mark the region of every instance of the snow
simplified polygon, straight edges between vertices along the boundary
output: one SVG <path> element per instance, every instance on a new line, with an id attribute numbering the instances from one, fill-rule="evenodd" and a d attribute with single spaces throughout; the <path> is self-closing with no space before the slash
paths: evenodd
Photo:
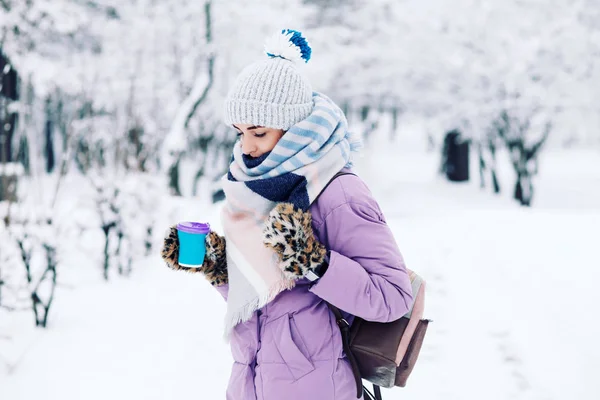
<path id="1" fill-rule="evenodd" d="M 217 330 L 207 330 L 205 319 L 194 304 L 211 303 L 213 318 L 224 311 L 224 301 L 206 287 L 202 291 L 198 290 L 198 277 L 175 275 L 155 263 L 151 267 L 129 280 L 118 281 L 107 284 L 100 282 L 86 286 L 83 294 L 80 290 L 64 292 L 58 299 L 52 326 L 47 333 L 38 333 L 31 339 L 32 343 L 24 362 L 23 369 L 0 384 L 0 397 L 4 399 L 33 399 L 41 395 L 46 398 L 79 399 L 125 398 L 144 399 L 193 398 L 192 394 L 199 394 L 206 382 L 218 389 L 226 384 L 228 361 L 223 355 L 228 351 Z M 30 384 L 33 377 L 36 385 Z"/>
<path id="2" fill-rule="evenodd" d="M 422 354 L 406 389 L 383 390 L 385 399 L 417 398 L 422 399 L 597 399 L 600 395 L 600 384 L 596 377 L 600 369 L 600 325 L 594 318 L 592 308 L 600 303 L 600 294 L 594 289 L 600 275 L 597 265 L 595 228 L 600 224 L 600 201 L 600 186 L 589 184 L 600 180 L 598 153 L 588 150 L 549 152 L 544 156 L 533 208 L 521 208 L 505 193 L 498 195 L 479 189 L 477 174 L 470 184 L 450 184 L 436 175 L 438 155 L 410 150 L 385 151 L 384 141 L 374 140 L 366 151 L 379 156 L 362 157 L 356 166 L 379 200 L 408 265 L 428 280 L 426 315 L 433 320 Z M 157 253 L 163 232 L 169 224 L 182 219 L 207 220 L 219 231 L 218 209 L 199 199 L 164 196 L 153 203 L 156 208 L 155 255 L 135 260 L 131 278 L 114 277 L 109 283 L 100 281 L 100 270 L 89 265 L 94 259 L 79 258 L 80 267 L 67 269 L 58 288 L 48 330 L 34 330 L 28 313 L 0 314 L 0 399 L 14 400 L 35 399 L 170 399 L 223 398 L 232 361 L 227 344 L 220 338 L 225 305 L 221 297 L 202 277 L 166 269 Z M 382 180 L 382 166 L 389 171 Z"/>
<path id="3" fill-rule="evenodd" d="M 600 218 L 599 83 L 600 3 L 596 0 L 516 0 L 489 2 L 466 0 L 329 2 L 313 0 L 211 1 L 211 41 L 207 40 L 206 1 L 182 0 L 178 2 L 97 0 L 32 0 L 5 2 L 10 7 L 0 7 L 0 25 L 7 27 L 2 49 L 21 78 L 21 99 L 6 106 L 19 114 L 15 142 L 28 138 L 32 176 L 19 177 L 20 204 L 0 204 L 0 215 L 31 221 L 24 231 L 11 230 L 13 236 L 27 233 L 33 250 L 34 285 L 44 270 L 43 243 L 57 244 L 58 286 L 47 329 L 34 329 L 31 311 L 8 312 L 0 307 L 0 400 L 44 399 L 170 399 L 223 398 L 232 359 L 220 336 L 225 303 L 203 278 L 168 270 L 157 255 L 166 227 L 180 220 L 206 220 L 219 231 L 218 212 L 208 201 L 227 160 L 231 131 L 221 123 L 222 101 L 235 76 L 252 60 L 261 59 L 264 38 L 283 27 L 303 30 L 313 49 L 312 61 L 302 66 L 315 88 L 347 107 L 351 129 L 367 136 L 366 155 L 355 163 L 380 203 L 408 264 L 428 280 L 427 315 L 434 320 L 421 358 L 407 388 L 384 392 L 385 399 L 600 399 L 600 334 L 600 324 L 593 320 L 600 297 L 594 285 L 599 278 L 596 250 Z M 501 147 L 496 155 L 501 194 L 480 188 L 476 150 L 471 149 L 471 183 L 450 184 L 437 174 L 439 167 L 438 147 L 445 132 L 459 127 L 468 138 L 482 139 L 503 110 L 522 123 L 533 123 L 524 140 L 534 143 L 549 121 L 553 129 L 539 157 L 539 176 L 534 177 L 533 208 L 520 208 L 511 197 L 516 176 L 508 152 Z M 0 218 L 0 249 L 2 306 L 27 309 L 30 299 L 18 262 L 20 256 Z M 103 241 L 100 218 L 118 223 L 126 232 L 123 251 L 109 266 L 109 282 L 102 281 Z M 56 173 L 44 175 L 44 131 L 49 113 L 56 129 L 54 136 L 55 159 L 68 161 L 69 173 L 62 182 Z M 168 197 L 164 172 L 181 150 L 180 184 L 185 198 Z M 107 167 L 100 167 L 94 157 L 79 177 L 74 159 L 91 154 L 72 150 L 80 145 L 103 153 Z M 212 89 L 191 119 L 189 113 L 209 82 L 207 59 L 215 56 Z M 143 239 L 151 224 L 155 248 L 152 256 L 144 257 Z M 118 276 L 114 263 L 126 264 L 131 256 L 134 268 L 130 277 Z M 0 166 L 0 175 L 22 175 L 23 168 L 13 163 Z M 127 135 L 139 129 L 142 154 L 138 154 Z M 146 175 L 124 171 L 124 164 L 134 167 L 144 160 Z M 359 120 L 363 105 L 371 109 L 365 121 Z M 392 112 L 398 111 L 398 127 L 392 128 Z M 51 215 L 53 224 L 41 224 Z"/>
<path id="4" fill-rule="evenodd" d="M 23 174 L 24 173 L 24 169 L 21 163 L 1 163 L 0 166 L 0 176 L 19 176 Z"/>

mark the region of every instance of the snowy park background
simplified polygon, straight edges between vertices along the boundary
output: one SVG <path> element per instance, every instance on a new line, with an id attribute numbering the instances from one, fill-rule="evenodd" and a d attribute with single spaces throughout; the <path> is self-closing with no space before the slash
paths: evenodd
<path id="1" fill-rule="evenodd" d="M 275 29 L 287 27 L 304 31 L 313 49 L 313 59 L 304 67 L 315 88 L 336 100 L 346 110 L 351 128 L 362 135 L 366 146 L 356 168 L 378 199 L 408 264 L 428 281 L 426 316 L 433 319 L 420 360 L 405 389 L 384 390 L 384 399 L 592 400 L 600 398 L 600 323 L 596 321 L 600 302 L 598 249 L 600 218 L 600 0 L 346 0 L 177 0 L 0 0 L 0 400 L 191 399 L 223 398 L 232 359 L 220 335 L 225 303 L 203 278 L 166 269 L 159 256 L 163 233 L 169 225 L 181 220 L 206 220 L 219 231 L 220 181 L 236 134 L 220 121 L 222 101 L 232 80 L 246 63 L 262 58 L 262 43 Z M 449 181 L 442 168 L 445 135 L 453 130 L 469 148 L 469 181 Z"/>

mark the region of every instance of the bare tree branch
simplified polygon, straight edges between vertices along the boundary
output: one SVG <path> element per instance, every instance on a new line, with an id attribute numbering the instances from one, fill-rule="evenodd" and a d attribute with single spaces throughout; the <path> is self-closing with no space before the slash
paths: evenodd
<path id="1" fill-rule="evenodd" d="M 548 122 L 545 127 L 541 138 L 527 151 L 526 158 L 528 160 L 536 156 L 538 152 L 542 147 L 545 143 L 552 129 L 552 123 Z"/>

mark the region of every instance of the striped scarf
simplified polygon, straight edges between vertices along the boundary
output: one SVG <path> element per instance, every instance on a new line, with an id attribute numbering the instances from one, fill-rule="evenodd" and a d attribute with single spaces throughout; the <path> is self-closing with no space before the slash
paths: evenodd
<path id="1" fill-rule="evenodd" d="M 279 268 L 277 255 L 263 244 L 264 223 L 270 211 L 280 202 L 289 202 L 306 211 L 335 174 L 343 168 L 351 166 L 351 153 L 357 149 L 359 144 L 348 131 L 346 119 L 341 109 L 332 101 L 322 94 L 315 92 L 313 96 L 314 107 L 310 115 L 289 129 L 279 141 L 272 151 L 255 160 L 244 157 L 239 140 L 235 145 L 228 175 L 224 183 L 226 202 L 221 214 L 226 241 L 229 287 L 225 328 L 225 336 L 229 335 L 234 326 L 251 318 L 254 312 L 270 302 L 282 291 L 293 287 L 296 282 L 285 279 Z"/>

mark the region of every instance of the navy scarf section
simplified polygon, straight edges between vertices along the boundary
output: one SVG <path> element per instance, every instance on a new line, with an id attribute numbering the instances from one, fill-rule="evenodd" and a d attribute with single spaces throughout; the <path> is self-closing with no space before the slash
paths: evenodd
<path id="1" fill-rule="evenodd" d="M 291 203 L 304 211 L 308 210 L 310 206 L 310 202 L 307 190 L 307 181 L 304 176 L 295 174 L 292 171 L 278 176 L 265 179 L 257 179 L 244 182 L 249 189 L 266 199 L 275 202 L 284 202 Z M 255 158 L 243 154 L 243 160 L 246 167 L 251 168 L 257 167 L 269 156 L 270 152 L 268 152 L 259 157 Z M 229 171 L 228 174 L 228 180 L 233 181 L 237 181 Z"/>

